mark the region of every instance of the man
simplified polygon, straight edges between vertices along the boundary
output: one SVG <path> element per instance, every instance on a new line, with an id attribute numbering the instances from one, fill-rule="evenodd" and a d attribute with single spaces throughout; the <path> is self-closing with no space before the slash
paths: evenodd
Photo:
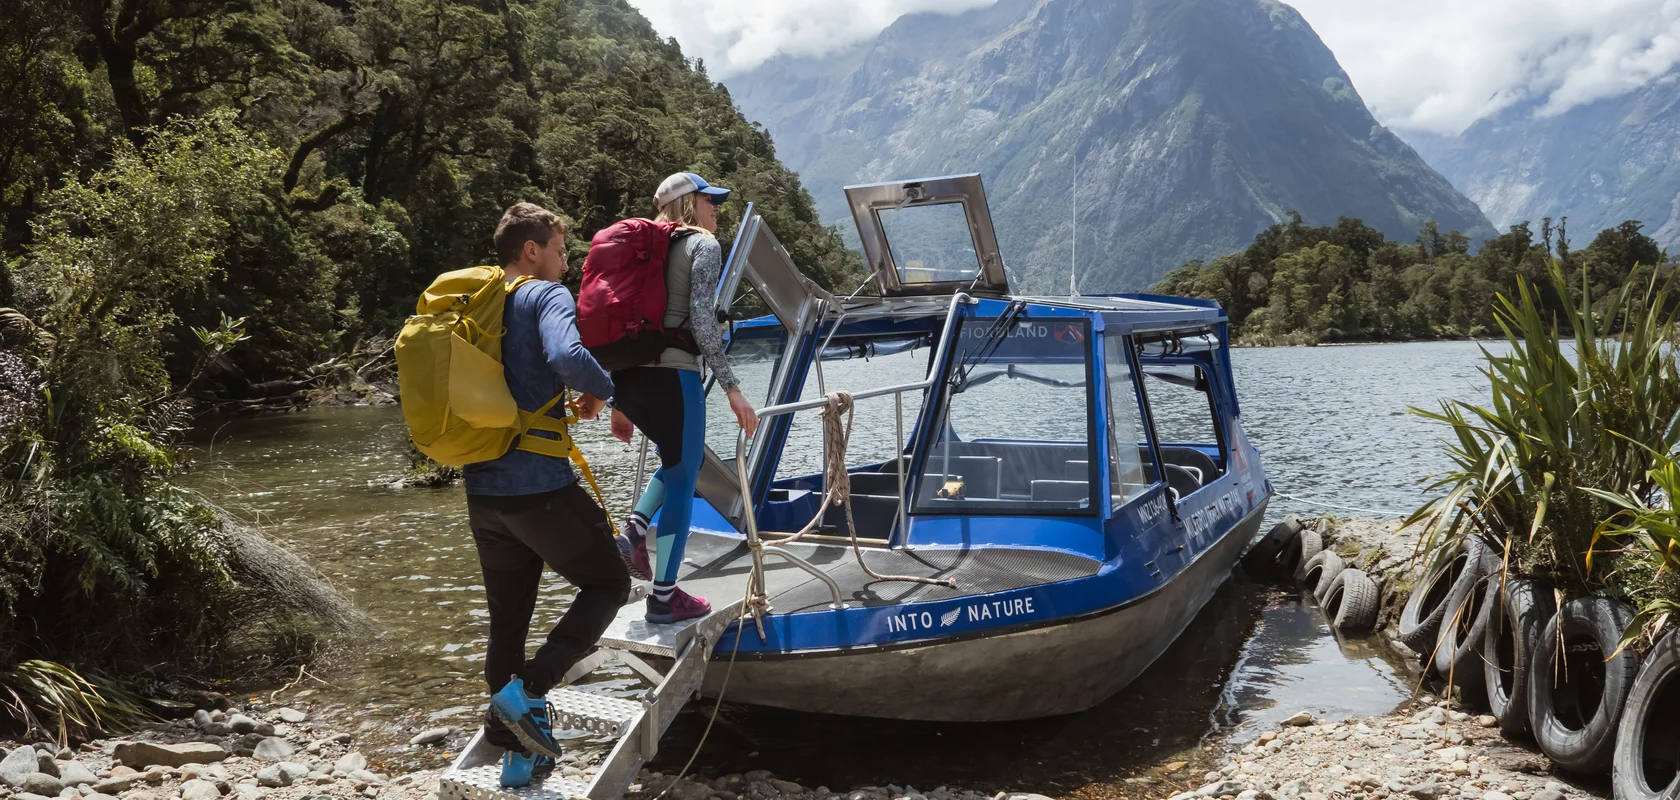
<path id="1" fill-rule="evenodd" d="M 561 750 L 553 738 L 546 694 L 595 643 L 628 597 L 631 585 L 604 512 L 579 484 L 568 459 L 513 449 L 499 459 L 466 466 L 465 478 L 470 525 L 480 560 L 490 620 L 485 673 L 492 695 L 486 726 L 487 740 L 506 749 L 500 782 L 507 787 L 523 786 L 552 770 Z M 524 275 L 533 277 L 506 298 L 502 361 L 508 386 L 520 409 L 534 412 L 569 387 L 585 393 L 573 405 L 580 419 L 593 419 L 614 391 L 612 381 L 580 343 L 573 296 L 558 282 L 568 269 L 564 247 L 567 225 L 553 213 L 527 202 L 508 208 L 495 232 L 494 243 L 509 282 Z M 533 657 L 525 660 L 525 643 L 545 564 L 578 589 L 571 605 Z M 529 436 L 551 436 L 533 430 Z"/>

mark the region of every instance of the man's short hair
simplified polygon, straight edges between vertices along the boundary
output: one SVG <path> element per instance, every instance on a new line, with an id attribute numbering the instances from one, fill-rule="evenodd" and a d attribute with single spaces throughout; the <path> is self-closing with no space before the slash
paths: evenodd
<path id="1" fill-rule="evenodd" d="M 497 227 L 494 236 L 494 242 L 498 257 L 503 265 L 512 264 L 518 260 L 526 242 L 531 241 L 546 247 L 555 235 L 563 237 L 568 234 L 568 225 L 561 217 L 533 203 L 521 202 L 507 209 Z"/>

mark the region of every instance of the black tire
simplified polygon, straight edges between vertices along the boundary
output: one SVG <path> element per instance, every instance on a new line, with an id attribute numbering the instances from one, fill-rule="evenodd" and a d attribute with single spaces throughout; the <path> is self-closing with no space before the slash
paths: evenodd
<path id="1" fill-rule="evenodd" d="M 1346 566 L 1342 559 L 1334 551 L 1322 551 L 1305 564 L 1303 568 L 1302 582 L 1306 590 L 1311 593 L 1315 601 L 1322 603 L 1325 592 L 1333 580 Z"/>
<path id="2" fill-rule="evenodd" d="M 1444 563 L 1427 572 L 1425 579 L 1415 587 L 1402 609 L 1396 630 L 1398 641 L 1422 656 L 1425 667 L 1431 667 L 1438 634 L 1446 614 L 1446 602 L 1468 573 L 1472 582 L 1480 565 L 1480 554 L 1468 551 L 1480 547 L 1480 540 L 1474 537 L 1467 537 L 1466 543 Z"/>
<path id="3" fill-rule="evenodd" d="M 1302 578 L 1305 564 L 1324 550 L 1322 534 L 1309 529 L 1300 532 L 1293 543 L 1287 546 L 1279 558 L 1279 570 L 1298 582 Z"/>
<path id="4" fill-rule="evenodd" d="M 1434 656 L 1434 670 L 1458 690 L 1464 701 L 1479 704 L 1485 700 L 1486 685 L 1481 653 L 1487 622 L 1488 592 L 1497 592 L 1501 579 L 1500 574 L 1484 574 L 1474 582 L 1456 587 L 1446 604 Z"/>
<path id="5" fill-rule="evenodd" d="M 1680 639 L 1671 634 L 1660 639 L 1646 656 L 1629 692 L 1616 738 L 1612 768 L 1613 796 L 1619 800 L 1673 800 L 1680 797 Z"/>
<path id="6" fill-rule="evenodd" d="M 1498 719 L 1502 733 L 1509 737 L 1526 736 L 1530 730 L 1528 698 L 1528 666 L 1542 630 L 1557 610 L 1552 588 L 1540 581 L 1521 579 L 1508 581 L 1502 591 L 1491 589 L 1487 623 L 1484 627 L 1483 662 L 1484 682 L 1490 713 Z"/>
<path id="7" fill-rule="evenodd" d="M 1564 604 L 1540 632 L 1530 667 L 1528 692 L 1531 729 L 1540 750 L 1562 769 L 1584 774 L 1602 774 L 1611 768 L 1617 733 L 1626 698 L 1638 671 L 1638 657 L 1630 647 L 1607 659 L 1616 648 L 1634 613 L 1626 604 L 1607 598 L 1594 597 L 1574 600 Z"/>
<path id="8" fill-rule="evenodd" d="M 1277 577 L 1276 567 L 1278 558 L 1283 551 L 1299 534 L 1304 529 L 1299 519 L 1293 516 L 1288 516 L 1269 530 L 1267 534 L 1252 546 L 1242 558 L 1242 563 L 1249 576 L 1259 579 L 1271 579 Z"/>
<path id="9" fill-rule="evenodd" d="M 1337 631 L 1348 633 L 1368 631 L 1375 625 L 1380 608 L 1380 593 L 1376 585 L 1364 571 L 1356 569 L 1343 569 L 1332 581 L 1326 593 L 1323 608 L 1332 625 Z"/>
<path id="10" fill-rule="evenodd" d="M 1288 580 L 1294 580 L 1300 576 L 1300 566 L 1305 565 L 1309 556 L 1305 555 L 1310 548 L 1312 555 L 1319 555 L 1319 551 L 1324 550 L 1324 538 L 1311 529 L 1305 529 L 1284 544 L 1284 551 L 1277 554 L 1277 575 Z"/>

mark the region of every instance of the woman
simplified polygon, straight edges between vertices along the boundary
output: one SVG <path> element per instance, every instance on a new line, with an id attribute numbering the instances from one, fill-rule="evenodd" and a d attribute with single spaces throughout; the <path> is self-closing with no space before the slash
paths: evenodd
<path id="1" fill-rule="evenodd" d="M 705 451 L 705 400 L 702 367 L 709 368 L 726 394 L 739 424 L 751 437 L 759 423 L 756 413 L 742 393 L 724 355 L 724 326 L 717 319 L 715 294 L 722 269 L 722 249 L 716 237 L 718 207 L 729 198 L 730 190 L 712 186 L 694 173 L 677 173 L 665 179 L 654 196 L 659 221 L 681 225 L 671 238 L 666 267 L 667 306 L 664 328 L 690 331 L 699 354 L 669 346 L 653 363 L 612 373 L 616 389 L 612 421 L 613 435 L 628 442 L 632 424 L 657 445 L 661 462 L 625 526 L 625 536 L 619 539 L 620 552 L 635 577 L 654 580 L 653 592 L 647 601 L 646 620 L 661 624 L 700 617 L 710 612 L 709 602 L 678 589 L 676 581 L 691 520 L 695 487 Z M 645 533 L 654 511 L 660 512 L 655 564 L 650 565 Z"/>

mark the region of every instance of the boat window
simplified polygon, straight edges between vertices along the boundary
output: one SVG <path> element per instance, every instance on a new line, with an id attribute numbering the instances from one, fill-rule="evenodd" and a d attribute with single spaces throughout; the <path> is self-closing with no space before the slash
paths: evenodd
<path id="1" fill-rule="evenodd" d="M 1179 363 L 1155 364 L 1145 361 L 1140 365 L 1145 377 L 1144 387 L 1150 420 L 1154 427 L 1168 484 L 1182 497 L 1210 483 L 1225 472 L 1225 462 L 1216 409 L 1212 401 L 1209 380 L 1203 367 Z"/>
<path id="2" fill-rule="evenodd" d="M 998 318 L 967 318 L 958 323 L 956 344 L 941 408 L 923 439 L 926 443 L 912 511 L 919 513 L 1061 513 L 1091 510 L 1096 471 L 1092 463 L 1094 422 L 1090 400 L 1089 324 L 1086 320 L 1038 319 L 1016 314 Z"/>
<path id="3" fill-rule="evenodd" d="M 962 203 L 941 204 L 880 209 L 876 212 L 893 259 L 898 268 L 900 282 L 904 284 L 931 283 L 971 280 L 979 276 L 980 264 Z"/>
<path id="4" fill-rule="evenodd" d="M 931 353 L 925 338 L 918 339 L 832 342 L 824 354 L 821 388 L 814 366 L 808 373 L 800 398 L 819 398 L 826 392 L 845 391 L 856 393 L 883 386 L 918 382 L 926 377 Z M 894 397 L 884 396 L 854 400 L 854 425 L 846 448 L 849 469 L 891 462 L 903 451 L 903 443 L 897 440 Z M 821 409 L 795 413 L 777 471 L 777 480 L 820 474 L 823 470 L 824 441 Z M 909 392 L 903 396 L 903 431 L 909 437 L 919 416 L 923 397 L 922 392 Z M 875 488 L 892 482 L 871 482 L 866 490 L 854 489 L 854 494 L 899 494 L 895 483 L 889 492 Z"/>
<path id="5" fill-rule="evenodd" d="M 1105 350 L 1109 411 L 1111 499 L 1115 508 L 1122 506 L 1145 493 L 1154 483 L 1153 457 L 1144 433 L 1138 395 L 1126 349 L 1126 339 L 1118 335 L 1105 338 Z"/>
<path id="6" fill-rule="evenodd" d="M 744 394 L 757 408 L 771 404 L 770 392 L 787 340 L 785 332 L 771 337 L 731 339 L 727 353 L 728 360 Z M 707 401 L 706 443 L 724 461 L 732 461 L 735 455 L 739 426 L 721 390 L 711 381 L 710 394 L 716 394 Z M 650 455 L 649 462 L 657 467 L 658 461 Z"/>

